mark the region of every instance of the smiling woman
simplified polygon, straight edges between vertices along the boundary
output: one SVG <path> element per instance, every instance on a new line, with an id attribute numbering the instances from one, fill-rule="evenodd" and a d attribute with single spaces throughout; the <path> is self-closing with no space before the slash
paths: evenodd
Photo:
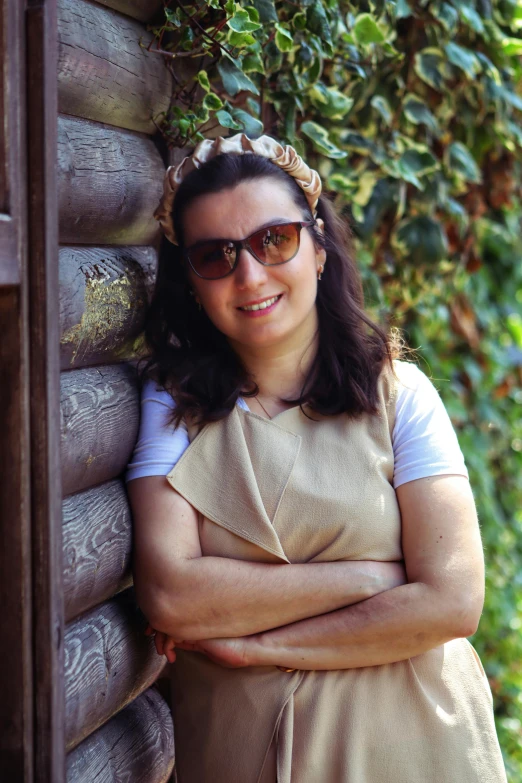
<path id="1" fill-rule="evenodd" d="M 502 783 L 506 779 L 495 731 L 489 687 L 478 657 L 465 637 L 475 632 L 483 602 L 483 557 L 477 520 L 466 469 L 452 426 L 433 385 L 415 366 L 399 360 L 398 344 L 366 316 L 348 231 L 320 190 L 320 180 L 294 152 L 266 136 L 253 142 L 242 135 L 197 146 L 191 172 L 184 163 L 167 173 L 163 200 L 156 213 L 171 243 L 165 243 L 146 335 L 152 354 L 145 368 L 140 436 L 127 477 L 135 527 L 134 577 L 139 602 L 154 629 L 157 650 L 172 662 L 177 777 L 180 783 L 422 783 Z"/>

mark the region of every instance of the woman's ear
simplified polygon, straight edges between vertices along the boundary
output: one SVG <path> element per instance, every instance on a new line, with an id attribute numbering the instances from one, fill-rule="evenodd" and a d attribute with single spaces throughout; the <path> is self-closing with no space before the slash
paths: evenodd
<path id="1" fill-rule="evenodd" d="M 319 230 L 321 234 L 324 234 L 324 220 L 320 218 L 316 218 L 316 223 Z"/>

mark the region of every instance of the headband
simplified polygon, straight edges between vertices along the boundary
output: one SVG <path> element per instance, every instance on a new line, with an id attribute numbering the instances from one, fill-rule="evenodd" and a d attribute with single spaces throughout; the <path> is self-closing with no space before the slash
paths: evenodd
<path id="1" fill-rule="evenodd" d="M 153 216 L 159 222 L 166 237 L 174 244 L 178 244 L 175 234 L 172 216 L 172 212 L 175 194 L 184 177 L 192 171 L 199 168 L 212 157 L 222 153 L 239 155 L 248 154 L 255 154 L 270 160 L 293 177 L 303 190 L 314 216 L 316 215 L 316 208 L 322 188 L 319 174 L 305 163 L 293 147 L 289 145 L 283 146 L 267 135 L 263 135 L 256 139 L 249 139 L 243 132 L 230 137 L 217 137 L 213 139 L 205 139 L 198 143 L 191 155 L 187 156 L 176 166 L 169 166 L 166 171 L 163 186 L 163 194 Z"/>

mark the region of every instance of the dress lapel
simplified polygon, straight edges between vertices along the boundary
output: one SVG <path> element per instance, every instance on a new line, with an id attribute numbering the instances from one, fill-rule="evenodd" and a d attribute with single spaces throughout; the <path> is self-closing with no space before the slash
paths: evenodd
<path id="1" fill-rule="evenodd" d="M 226 418 L 205 426 L 192 442 L 167 477 L 171 486 L 190 502 L 205 517 L 231 532 L 288 562 L 273 525 L 273 521 L 298 455 L 302 439 L 271 421 L 236 406 Z"/>

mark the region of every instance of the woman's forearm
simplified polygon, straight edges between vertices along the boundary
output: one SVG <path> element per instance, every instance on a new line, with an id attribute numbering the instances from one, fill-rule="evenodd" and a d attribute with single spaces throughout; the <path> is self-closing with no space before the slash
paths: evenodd
<path id="1" fill-rule="evenodd" d="M 397 587 L 356 605 L 260 634 L 246 641 L 246 659 L 250 665 L 276 665 L 301 669 L 347 669 L 392 663 L 421 654 L 454 638 L 469 636 L 477 629 L 474 613 L 465 600 L 453 601 L 432 586 L 418 582 Z"/>
<path id="2" fill-rule="evenodd" d="M 345 561 L 309 564 L 270 564 L 215 557 L 200 557 L 178 564 L 169 582 L 163 585 L 161 597 L 156 594 L 149 607 L 141 606 L 154 628 L 178 640 L 189 639 L 193 641 L 210 638 L 247 636 L 336 610 L 363 600 L 403 583 L 405 579 L 402 564 L 371 561 Z"/>

